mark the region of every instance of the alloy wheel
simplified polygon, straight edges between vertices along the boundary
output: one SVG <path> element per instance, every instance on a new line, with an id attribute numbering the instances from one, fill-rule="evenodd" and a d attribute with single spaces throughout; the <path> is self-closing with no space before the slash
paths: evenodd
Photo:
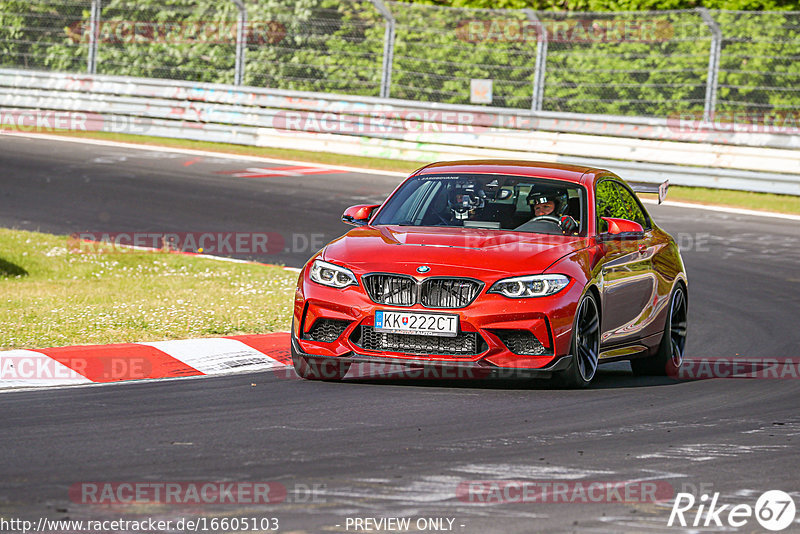
<path id="1" fill-rule="evenodd" d="M 598 363 L 600 331 L 600 325 L 598 309 L 594 298 L 585 298 L 581 303 L 577 316 L 576 349 L 576 354 L 578 369 L 584 381 L 589 382 L 593 377 L 597 369 Z"/>

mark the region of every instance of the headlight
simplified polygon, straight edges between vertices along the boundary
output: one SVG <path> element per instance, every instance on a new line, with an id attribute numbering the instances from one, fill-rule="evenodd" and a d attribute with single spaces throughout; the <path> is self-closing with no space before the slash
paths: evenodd
<path id="1" fill-rule="evenodd" d="M 550 296 L 556 293 L 568 285 L 569 279 L 567 276 L 558 274 L 548 274 L 544 275 L 533 275 L 516 277 L 503 279 L 494 283 L 488 292 L 491 293 L 498 293 L 509 298 L 524 298 Z"/>
<path id="2" fill-rule="evenodd" d="M 343 288 L 352 285 L 358 285 L 355 275 L 349 269 L 320 260 L 315 260 L 311 268 L 310 273 L 311 280 L 323 285 L 338 288 Z"/>

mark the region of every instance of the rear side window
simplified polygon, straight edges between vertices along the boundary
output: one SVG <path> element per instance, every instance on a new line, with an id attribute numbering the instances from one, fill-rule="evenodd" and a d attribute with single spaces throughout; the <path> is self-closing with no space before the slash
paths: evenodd
<path id="1" fill-rule="evenodd" d="M 596 187 L 597 219 L 598 233 L 608 232 L 608 224 L 600 218 L 604 217 L 617 218 L 629 220 L 639 223 L 645 229 L 650 229 L 650 224 L 648 218 L 637 200 L 629 190 L 614 180 L 601 180 Z"/>

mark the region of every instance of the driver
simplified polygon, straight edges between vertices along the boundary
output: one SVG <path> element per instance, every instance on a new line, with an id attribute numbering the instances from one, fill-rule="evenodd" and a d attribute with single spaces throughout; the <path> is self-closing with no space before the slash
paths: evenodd
<path id="1" fill-rule="evenodd" d="M 568 196 L 566 192 L 545 192 L 533 190 L 528 195 L 527 200 L 534 216 L 531 220 L 534 221 L 545 218 L 557 223 L 565 235 L 573 235 L 578 232 L 579 226 L 573 217 L 564 214 L 568 207 Z"/>
<path id="2" fill-rule="evenodd" d="M 535 217 L 541 217 L 545 216 L 560 217 L 566 206 L 566 202 L 560 197 L 564 196 L 551 193 L 546 193 L 539 191 L 533 190 L 528 194 L 527 201 Z"/>
<path id="3" fill-rule="evenodd" d="M 537 217 L 549 215 L 552 215 L 555 210 L 555 201 L 546 197 L 542 196 L 537 199 L 537 200 L 533 207 L 534 216 Z"/>

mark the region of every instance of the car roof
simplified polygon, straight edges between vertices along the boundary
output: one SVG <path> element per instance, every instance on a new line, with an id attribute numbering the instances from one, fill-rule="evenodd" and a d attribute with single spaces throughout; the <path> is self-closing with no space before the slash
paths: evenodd
<path id="1" fill-rule="evenodd" d="M 490 174 L 498 174 L 546 178 L 562 180 L 581 184 L 583 176 L 588 174 L 594 177 L 597 173 L 606 172 L 596 168 L 573 165 L 535 161 L 517 160 L 464 160 L 460 161 L 439 162 L 431 164 L 417 171 L 414 175 L 461 173 Z"/>

